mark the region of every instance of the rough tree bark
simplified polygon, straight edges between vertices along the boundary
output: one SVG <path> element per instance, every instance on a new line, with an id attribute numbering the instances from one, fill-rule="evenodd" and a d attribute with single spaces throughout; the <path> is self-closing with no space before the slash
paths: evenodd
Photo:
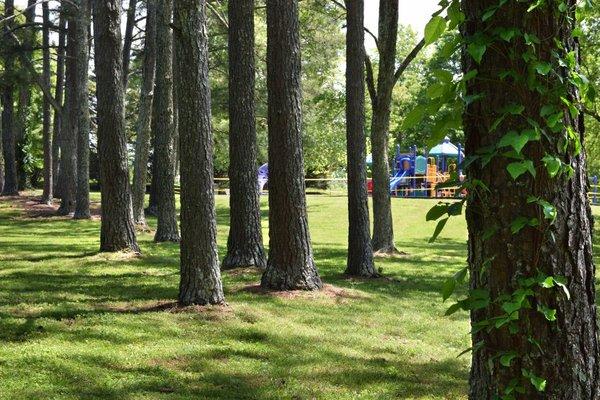
<path id="1" fill-rule="evenodd" d="M 156 46 L 157 53 L 156 62 L 156 73 L 153 106 L 152 128 L 154 135 L 154 158 L 156 178 L 157 222 L 157 230 L 154 238 L 155 242 L 165 242 L 169 241 L 176 242 L 180 240 L 178 229 L 175 203 L 173 157 L 173 53 L 173 40 L 170 27 L 173 5 L 172 0 L 158 0 L 156 9 L 157 23 Z"/>
<path id="2" fill-rule="evenodd" d="M 123 60 L 123 85 L 126 92 L 127 90 L 128 82 L 130 71 L 131 48 L 133 39 L 133 33 L 135 22 L 136 10 L 137 4 L 137 0 L 129 0 L 127 12 L 126 17 L 126 25 L 123 44 L 123 52 L 122 56 Z"/>
<path id="3" fill-rule="evenodd" d="M 89 171 L 90 153 L 90 125 L 88 79 L 89 55 L 89 33 L 91 13 L 89 0 L 76 0 L 77 9 L 76 16 L 74 51 L 75 57 L 75 84 L 74 93 L 75 99 L 73 103 L 74 107 L 71 111 L 75 116 L 75 124 L 77 156 L 77 175 L 74 219 L 90 219 Z"/>
<path id="4" fill-rule="evenodd" d="M 521 332 L 532 332 L 535 340 L 541 343 L 543 355 L 525 334 L 511 335 L 507 328 L 478 331 L 473 336 L 473 343 L 485 342 L 485 346 L 473 354 L 470 384 L 470 400 L 494 399 L 513 377 L 520 376 L 522 369 L 528 369 L 548 381 L 545 392 L 539 393 L 528 384 L 527 392 L 517 397 L 525 399 L 600 399 L 600 374 L 598 332 L 596 318 L 594 273 L 591 233 L 593 221 L 586 193 L 588 187 L 584 152 L 577 156 L 567 155 L 563 161 L 574 169 L 573 176 L 549 177 L 541 160 L 546 152 L 555 154 L 562 133 L 554 134 L 548 131 L 538 142 L 529 142 L 523 153 L 537 165 L 537 178 L 526 175 L 514 182 L 505 171 L 510 160 L 504 157 L 495 157 L 485 166 L 474 162 L 467 170 L 468 177 L 482 181 L 490 189 L 487 195 L 471 196 L 467 209 L 469 236 L 469 261 L 471 288 L 489 290 L 491 299 L 516 290 L 518 277 L 535 275 L 537 269 L 547 275 L 567 277 L 571 299 L 556 291 L 539 292 L 532 301 L 532 310 L 520 310 L 516 324 Z M 520 56 L 528 48 L 520 36 L 508 44 L 496 40 L 478 65 L 466 52 L 463 58 L 464 73 L 478 69 L 478 76 L 467 84 L 467 95 L 485 95 L 465 108 L 464 119 L 467 156 L 473 156 L 486 146 L 495 145 L 508 131 L 522 127 L 522 117 L 509 117 L 495 130 L 489 130 L 503 108 L 514 102 L 526 106 L 522 114 L 545 126 L 539 115 L 548 98 L 530 90 L 525 80 L 499 79 L 499 75 L 508 69 L 527 75 L 528 67 Z M 494 0 L 463 0 L 463 6 L 466 16 L 463 32 L 467 38 L 496 27 L 513 27 L 541 39 L 535 53 L 543 60 L 550 61 L 555 38 L 569 50 L 577 51 L 577 44 L 571 37 L 574 21 L 575 0 L 567 1 L 569 16 L 558 14 L 556 2 L 543 3 L 532 12 L 526 12 L 531 3 L 511 2 L 499 8 L 492 19 L 482 23 L 483 14 L 498 3 Z M 550 201 L 557 209 L 556 220 L 550 228 L 551 235 L 541 229 L 528 228 L 516 235 L 511 232 L 511 225 L 516 218 L 537 216 L 539 210 L 527 202 L 530 194 Z M 472 325 L 500 314 L 499 306 L 492 305 L 471 313 Z M 497 353 L 508 349 L 527 356 L 513 360 L 510 368 L 501 367 Z M 555 322 L 549 322 L 535 309 L 540 302 L 557 311 Z M 564 113 L 565 123 L 572 123 L 583 142 L 583 116 L 570 120 L 569 110 L 565 107 Z M 566 78 L 564 69 L 555 68 L 545 81 L 552 83 L 557 75 Z M 485 240 L 486 232 L 497 231 L 492 239 Z"/>
<path id="5" fill-rule="evenodd" d="M 25 152 L 25 147 L 27 143 L 27 118 L 29 114 L 31 103 L 32 76 L 27 75 L 27 79 L 20 83 L 18 93 L 18 104 L 15 124 L 16 130 L 16 139 L 15 148 L 18 176 L 18 182 L 19 190 L 24 190 L 32 186 L 27 173 L 25 162 L 27 155 Z M 31 62 L 32 53 L 29 49 L 33 48 L 35 41 L 35 31 L 32 29 L 25 29 L 22 42 L 23 48 L 18 50 L 22 53 L 22 57 L 24 57 Z M 35 0 L 27 0 L 27 7 L 24 12 L 25 20 L 25 24 L 29 25 L 33 24 L 35 20 L 37 4 Z"/>
<path id="6" fill-rule="evenodd" d="M 120 0 L 108 0 L 94 3 L 94 27 L 95 65 L 97 80 L 98 155 L 100 162 L 101 204 L 102 210 L 100 251 L 112 251 L 131 250 L 139 253 L 133 221 L 127 158 L 127 142 L 124 117 L 124 96 L 122 80 L 122 69 L 120 19 Z"/>
<path id="7" fill-rule="evenodd" d="M 147 0 L 147 12 L 145 34 L 145 38 L 142 73 L 142 82 L 137 129 L 137 135 L 135 149 L 133 187 L 132 189 L 134 221 L 139 226 L 146 227 L 144 208 L 148 169 L 148 162 L 150 147 L 152 108 L 154 89 L 156 58 L 156 0 Z"/>
<path id="8" fill-rule="evenodd" d="M 269 210 L 270 242 L 267 268 L 262 277 L 261 286 L 268 289 L 283 290 L 319 290 L 323 285 L 314 262 L 307 218 L 302 144 L 301 81 L 301 66 L 298 9 L 298 0 L 267 0 L 267 76 L 268 98 L 269 176 Z"/>
<path id="9" fill-rule="evenodd" d="M 181 305 L 200 304 L 222 304 L 224 300 L 217 250 L 216 235 L 216 214 L 214 200 L 213 175 L 213 148 L 211 126 L 211 104 L 210 99 L 208 55 L 208 42 L 206 22 L 206 0 L 174 0 L 174 28 L 177 76 L 180 78 L 176 81 L 178 104 L 179 128 L 181 142 L 186 144 L 181 147 L 181 227 L 182 231 L 181 246 L 179 301 Z"/>
<path id="10" fill-rule="evenodd" d="M 2 112 L 1 107 L 2 109 L 2 102 L 0 97 L 0 196 L 2 192 L 4 187 L 4 165 L 3 152 L 2 139 L 1 141 L 2 133 L 2 120 L 1 116 Z"/>
<path id="11" fill-rule="evenodd" d="M 227 254 L 223 262 L 223 269 L 243 267 L 257 267 L 263 270 L 266 266 L 266 258 L 263 245 L 257 174 L 257 152 L 255 114 L 254 5 L 254 0 L 229 0 L 228 5 L 229 27 L 229 157 L 230 201 L 230 227 L 227 248 Z"/>
<path id="12" fill-rule="evenodd" d="M 74 17 L 76 13 L 72 4 L 69 4 L 66 11 L 69 15 L 67 35 L 67 41 L 65 63 L 65 104 L 63 110 L 63 114 L 60 139 L 61 156 L 60 158 L 59 191 L 61 195 L 61 203 L 57 213 L 60 215 L 67 215 L 74 211 L 77 185 L 77 133 L 76 126 L 77 122 L 76 105 L 76 76 L 77 63 L 75 50 L 77 41 L 76 36 L 77 32 L 76 27 L 77 22 Z"/>
<path id="13" fill-rule="evenodd" d="M 46 204 L 51 204 L 53 199 L 53 169 L 52 146 L 51 125 L 52 121 L 51 108 L 50 102 L 44 97 L 43 102 L 43 149 L 44 165 L 43 169 L 44 173 L 44 184 L 42 198 L 42 202 Z M 49 27 L 50 21 L 50 14 L 48 2 L 42 3 L 43 25 L 42 41 L 43 49 L 43 78 L 44 82 L 47 86 L 51 85 L 50 40 L 49 41 L 50 33 Z"/>
<path id="14" fill-rule="evenodd" d="M 348 196 L 349 227 L 347 264 L 346 273 L 350 275 L 366 277 L 372 277 L 379 276 L 374 266 L 370 231 L 366 168 L 365 104 L 365 59 L 364 36 L 364 0 L 346 0 L 347 19 L 346 56 L 346 109 Z"/>
<path id="15" fill-rule="evenodd" d="M 3 107 L 2 112 L 2 145 L 4 164 L 4 186 L 1 195 L 8 196 L 18 195 L 18 179 L 15 149 L 16 143 L 16 135 L 14 121 L 14 87 L 12 74 L 14 73 L 15 61 L 14 57 L 9 49 L 4 58 L 4 77 L 6 78 L 2 89 L 2 103 Z M 12 17 L 14 14 L 14 0 L 5 0 L 4 4 L 5 18 L 12 18 L 4 26 L 5 31 L 9 30 L 13 28 Z"/>
<path id="16" fill-rule="evenodd" d="M 396 51 L 398 28 L 398 0 L 380 0 L 379 13 L 378 41 L 379 45 L 379 64 L 377 80 L 377 89 L 372 101 L 371 140 L 373 164 L 373 215 L 374 221 L 372 242 L 374 251 L 380 253 L 391 253 L 396 252 L 394 241 L 391 201 L 389 189 L 390 172 L 388 156 L 388 142 L 390 122 L 391 99 L 395 83 Z"/>
<path id="17" fill-rule="evenodd" d="M 66 46 L 66 19 L 61 11 L 59 19 L 59 27 L 56 68 L 55 97 L 56 102 L 63 107 L 64 90 Z M 63 108 L 63 113 L 54 110 L 52 141 L 52 159 L 53 195 L 59 198 L 63 195 L 59 192 L 60 156 L 60 152 L 62 120 L 62 115 L 66 110 Z"/>

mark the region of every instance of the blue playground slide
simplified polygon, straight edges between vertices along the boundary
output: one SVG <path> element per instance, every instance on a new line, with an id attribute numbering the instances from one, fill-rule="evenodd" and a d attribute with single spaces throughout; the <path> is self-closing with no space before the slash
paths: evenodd
<path id="1" fill-rule="evenodd" d="M 407 171 L 398 171 L 395 175 L 391 177 L 390 182 L 390 192 L 393 192 L 402 186 L 407 186 L 408 182 L 406 178 L 409 174 L 410 170 L 405 170 Z"/>

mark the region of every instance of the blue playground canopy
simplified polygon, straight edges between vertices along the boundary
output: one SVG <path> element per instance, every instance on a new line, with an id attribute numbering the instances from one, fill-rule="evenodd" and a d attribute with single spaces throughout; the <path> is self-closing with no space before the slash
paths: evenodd
<path id="1" fill-rule="evenodd" d="M 429 151 L 429 156 L 440 157 L 452 157 L 459 158 L 459 148 L 455 145 L 451 143 L 449 138 L 446 136 L 442 143 L 438 144 Z M 461 149 L 460 158 L 464 158 L 464 154 Z"/>

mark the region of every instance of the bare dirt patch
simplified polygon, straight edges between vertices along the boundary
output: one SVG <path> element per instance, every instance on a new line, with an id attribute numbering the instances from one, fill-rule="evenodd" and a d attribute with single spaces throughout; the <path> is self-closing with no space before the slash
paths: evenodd
<path id="1" fill-rule="evenodd" d="M 42 202 L 40 196 L 30 195 L 26 193 L 20 196 L 4 197 L 3 200 L 9 202 L 16 208 L 22 210 L 24 214 L 23 218 L 45 218 L 68 219 L 73 218 L 72 214 L 65 216 L 58 216 L 57 213 L 60 205 L 59 201 L 55 200 L 50 204 Z M 90 202 L 90 210 L 92 219 L 100 219 L 101 213 L 99 202 Z"/>
<path id="2" fill-rule="evenodd" d="M 316 299 L 320 298 L 331 299 L 366 299 L 368 296 L 358 291 L 339 287 L 326 283 L 320 291 L 304 291 L 300 290 L 288 291 L 274 291 L 265 289 L 257 284 L 245 286 L 239 290 L 259 295 L 264 295 L 284 299 Z"/>

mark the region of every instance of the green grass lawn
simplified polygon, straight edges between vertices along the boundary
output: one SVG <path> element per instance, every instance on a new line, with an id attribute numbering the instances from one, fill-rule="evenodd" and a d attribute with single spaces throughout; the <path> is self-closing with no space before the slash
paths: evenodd
<path id="1" fill-rule="evenodd" d="M 439 293 L 443 281 L 466 263 L 466 226 L 461 217 L 450 221 L 436 244 L 427 243 L 436 224 L 423 222 L 425 213 L 434 201 L 393 199 L 397 246 L 409 255 L 376 260 L 385 277 L 373 281 L 353 280 L 344 276 L 347 228 L 346 197 L 308 196 L 309 215 L 315 255 L 322 278 L 329 286 L 323 293 L 304 293 L 288 296 L 259 294 L 248 289 L 259 282 L 259 273 L 250 270 L 223 273 L 228 307 L 175 310 L 163 305 L 176 299 L 178 284 L 178 246 L 171 244 L 153 244 L 151 232 L 139 235 L 143 256 L 99 254 L 99 221 L 74 221 L 57 218 L 34 218 L 23 213 L 15 203 L 0 201 L 0 399 L 466 399 L 469 356 L 456 357 L 469 343 L 467 313 L 446 317 Z M 217 196 L 220 256 L 224 257 L 228 223 L 228 197 Z M 264 212 L 265 243 L 268 236 L 266 216 Z"/>

